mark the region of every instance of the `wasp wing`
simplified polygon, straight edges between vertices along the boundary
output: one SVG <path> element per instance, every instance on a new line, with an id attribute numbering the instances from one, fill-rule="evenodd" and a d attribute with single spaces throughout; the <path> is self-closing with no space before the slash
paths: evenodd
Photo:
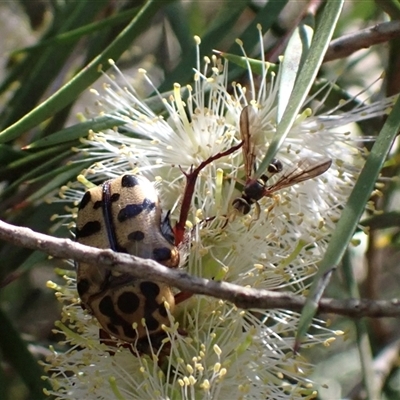
<path id="1" fill-rule="evenodd" d="M 332 161 L 331 159 L 318 160 L 309 158 L 304 158 L 299 161 L 292 169 L 285 173 L 272 185 L 267 187 L 264 192 L 264 196 L 270 196 L 275 192 L 282 189 L 289 187 L 302 182 L 316 177 L 324 173 L 330 168 Z"/>
<path id="2" fill-rule="evenodd" d="M 255 163 L 255 157 L 256 159 L 255 150 L 255 145 L 251 137 L 252 122 L 254 122 L 256 115 L 254 111 L 251 106 L 245 106 L 242 111 L 240 117 L 239 126 L 240 124 L 240 132 L 243 143 L 242 150 L 246 176 L 246 180 L 248 181 L 252 174 Z"/>

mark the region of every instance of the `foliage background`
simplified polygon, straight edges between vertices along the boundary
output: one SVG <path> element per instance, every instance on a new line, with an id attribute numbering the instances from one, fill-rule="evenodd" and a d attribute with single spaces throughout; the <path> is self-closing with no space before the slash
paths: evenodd
<path id="1" fill-rule="evenodd" d="M 61 237 L 70 237 L 68 229 L 51 221 L 52 215 L 65 213 L 62 204 L 42 202 L 91 163 L 82 158 L 78 164 L 68 162 L 77 157 L 70 148 L 80 146 L 79 137 L 84 136 L 94 123 L 86 124 L 76 115 L 94 102 L 85 89 L 99 84 L 94 82 L 100 75 L 94 68 L 71 90 L 66 90 L 43 110 L 33 114 L 32 122 L 24 125 L 23 117 L 62 87 L 98 55 L 110 56 L 105 50 L 138 12 L 144 12 L 139 1 L 82 0 L 58 2 L 21 0 L 0 3 L 1 38 L 0 51 L 3 55 L 0 70 L 0 131 L 19 121 L 16 128 L 0 135 L 0 218 L 17 225 L 27 226 L 37 231 Z M 316 21 L 324 3 L 317 1 L 247 1 L 241 0 L 206 2 L 193 0 L 153 2 L 147 4 L 146 15 L 138 23 L 134 32 L 110 54 L 121 69 L 135 81 L 138 68 L 146 68 L 161 92 L 171 90 L 174 81 L 184 85 L 190 81 L 195 58 L 193 35 L 202 37 L 202 51 L 209 56 L 214 49 L 240 54 L 234 40 L 240 36 L 251 56 L 258 22 L 265 28 L 267 59 L 276 63 L 294 27 L 315 12 Z M 51 331 L 61 312 L 52 290 L 46 289 L 46 280 L 55 280 L 54 267 L 66 268 L 62 261 L 48 260 L 45 255 L 0 242 L 0 391 L 2 399 L 44 399 L 41 389 L 44 384 L 40 377 L 43 373 L 36 361 L 46 356 L 50 345 L 63 350 Z M 397 141 L 382 172 L 385 187 L 381 188 L 382 196 L 375 196 L 380 215 L 365 214 L 361 223 L 371 228 L 368 237 L 359 230 L 354 238 L 361 243 L 347 252 L 325 294 L 330 297 L 347 298 L 352 291 L 345 271 L 352 270 L 362 297 L 389 299 L 399 294 L 399 179 L 388 179 L 398 175 L 400 161 Z M 366 339 L 375 358 L 370 363 L 383 359 L 385 370 L 381 393 L 383 399 L 400 399 L 399 336 L 399 321 L 394 319 L 365 320 L 365 325 L 340 317 L 330 316 L 334 328 L 344 330 L 346 340 L 336 342 L 329 347 L 303 351 L 303 355 L 318 365 L 312 379 L 328 388 L 320 389 L 320 399 L 362 398 L 363 371 L 368 370 L 360 362 L 360 337 Z M 377 99 L 400 91 L 398 38 L 389 42 L 358 51 L 346 58 L 324 63 L 318 75 L 318 79 L 336 79 L 342 97 L 353 95 L 366 88 L 363 98 L 370 96 Z M 399 2 L 364 0 L 346 2 L 333 37 L 338 37 L 381 22 L 400 18 Z M 384 121 L 375 120 L 358 127 L 364 135 L 377 135 Z M 247 82 L 242 69 L 232 68 L 231 79 Z M 99 119 L 95 122 L 98 130 L 115 124 Z M 387 77 L 370 86 L 384 70 Z M 390 358 L 383 352 L 394 348 L 395 356 Z"/>

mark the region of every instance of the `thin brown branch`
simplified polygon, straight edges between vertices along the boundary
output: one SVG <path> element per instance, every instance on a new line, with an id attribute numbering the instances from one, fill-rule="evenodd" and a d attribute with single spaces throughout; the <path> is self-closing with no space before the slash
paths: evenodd
<path id="1" fill-rule="evenodd" d="M 373 45 L 386 42 L 392 39 L 400 36 L 400 21 L 396 20 L 379 24 L 373 26 L 341 37 L 332 41 L 325 56 L 324 61 L 325 62 L 346 57 L 363 48 L 368 48 Z"/>
<path id="2" fill-rule="evenodd" d="M 165 283 L 186 292 L 206 295 L 228 301 L 243 309 L 283 309 L 295 311 L 300 311 L 305 303 L 305 298 L 288 293 L 284 293 L 248 288 L 226 282 L 220 282 L 192 276 L 181 270 L 176 270 L 165 267 L 150 259 L 143 259 L 126 254 L 114 252 L 108 249 L 102 250 L 85 246 L 67 239 L 60 239 L 35 232 L 28 228 L 13 226 L 0 220 L 0 239 L 10 242 L 16 245 L 45 252 L 54 257 L 66 259 L 71 259 L 96 265 L 105 268 L 112 268 L 122 273 L 128 273 L 134 276 Z M 321 299 L 319 310 L 321 312 L 340 314 L 352 317 L 400 317 L 400 300 L 384 301 L 376 301 L 351 299 L 342 301 L 333 299 Z"/>

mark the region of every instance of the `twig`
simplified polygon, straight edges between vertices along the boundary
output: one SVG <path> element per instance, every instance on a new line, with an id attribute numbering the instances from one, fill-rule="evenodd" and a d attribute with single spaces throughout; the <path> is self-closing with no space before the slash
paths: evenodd
<path id="1" fill-rule="evenodd" d="M 38 233 L 28 228 L 13 226 L 0 220 L 0 238 L 19 246 L 42 251 L 54 257 L 74 260 L 88 263 L 105 268 L 112 268 L 122 273 L 128 273 L 133 276 L 166 283 L 183 291 L 210 296 L 228 301 L 243 309 L 274 309 L 278 308 L 295 311 L 300 311 L 305 303 L 305 298 L 288 293 L 284 293 L 248 288 L 226 282 L 220 282 L 192 276 L 181 270 L 176 270 L 165 267 L 152 260 L 135 257 L 128 254 L 114 252 L 108 249 L 103 250 L 85 246 L 67 239 L 61 239 Z M 344 315 L 352 317 L 400 317 L 400 300 L 394 299 L 390 301 L 377 301 L 348 299 L 350 300 L 321 299 L 319 311 Z"/>
<path id="2" fill-rule="evenodd" d="M 324 62 L 330 61 L 348 56 L 361 49 L 370 47 L 370 46 L 388 41 L 392 39 L 400 36 L 400 21 L 395 21 L 385 22 L 341 37 L 332 41 L 324 58 Z"/>

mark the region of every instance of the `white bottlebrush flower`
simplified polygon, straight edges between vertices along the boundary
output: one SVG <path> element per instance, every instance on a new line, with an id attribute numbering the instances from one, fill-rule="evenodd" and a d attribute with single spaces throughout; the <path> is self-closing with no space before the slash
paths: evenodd
<path id="1" fill-rule="evenodd" d="M 56 287 L 64 304 L 63 319 L 58 325 L 71 348 L 65 353 L 55 353 L 48 366 L 55 395 L 61 399 L 211 399 L 312 398 L 316 394 L 307 377 L 312 366 L 291 352 L 299 314 L 284 310 L 242 310 L 217 299 L 196 295 L 178 305 L 170 319 L 170 326 L 165 328 L 170 342 L 154 352 L 153 357 L 135 355 L 125 347 L 108 347 L 98 340 L 98 325 L 95 319 L 82 310 L 78 303 L 74 277 L 69 277 L 66 287 Z M 188 217 L 187 229 L 190 233 L 190 246 L 182 268 L 195 275 L 263 289 L 289 291 L 303 295 L 323 255 L 332 231 L 363 164 L 363 150 L 358 147 L 355 135 L 349 133 L 349 124 L 385 113 L 392 100 L 362 106 L 350 112 L 343 112 L 340 108 L 319 114 L 316 99 L 310 99 L 310 107 L 316 104 L 315 110 L 307 109 L 298 118 L 276 157 L 283 163 L 283 175 L 303 159 L 332 159 L 332 165 L 325 173 L 311 180 L 285 188 L 272 197 L 264 197 L 259 202 L 261 212 L 257 215 L 255 204 L 246 216 L 234 210 L 232 203 L 240 194 L 237 185 L 245 182 L 244 157 L 240 148 L 206 165 L 197 178 Z M 249 69 L 250 84 L 248 89 L 233 83 L 233 95 L 227 82 L 227 64 L 214 56 L 205 60 L 203 69 L 198 59 L 193 85 L 182 88 L 177 84 L 169 97 L 156 93 L 164 109 L 156 113 L 143 101 L 115 65 L 116 77 L 107 75 L 104 93 L 95 92 L 100 113 L 123 119 L 126 123 L 122 134 L 112 131 L 93 133 L 86 139 L 84 152 L 94 160 L 93 167 L 86 171 L 86 178 L 95 183 L 135 170 L 156 183 L 164 209 L 171 209 L 172 226 L 178 219 L 187 173 L 214 155 L 227 151 L 241 142 L 239 122 L 243 108 L 250 104 L 258 121 L 252 129 L 257 165 L 263 157 L 276 130 L 277 101 L 280 76 L 268 74 L 266 62 L 264 73 L 257 79 Z M 322 321 L 315 321 L 314 335 L 307 336 L 305 346 L 329 341 L 334 333 L 325 328 Z M 83 196 L 83 187 L 72 185 L 63 189 L 63 196 L 76 202 Z M 280 179 L 278 174 L 267 183 Z"/>

